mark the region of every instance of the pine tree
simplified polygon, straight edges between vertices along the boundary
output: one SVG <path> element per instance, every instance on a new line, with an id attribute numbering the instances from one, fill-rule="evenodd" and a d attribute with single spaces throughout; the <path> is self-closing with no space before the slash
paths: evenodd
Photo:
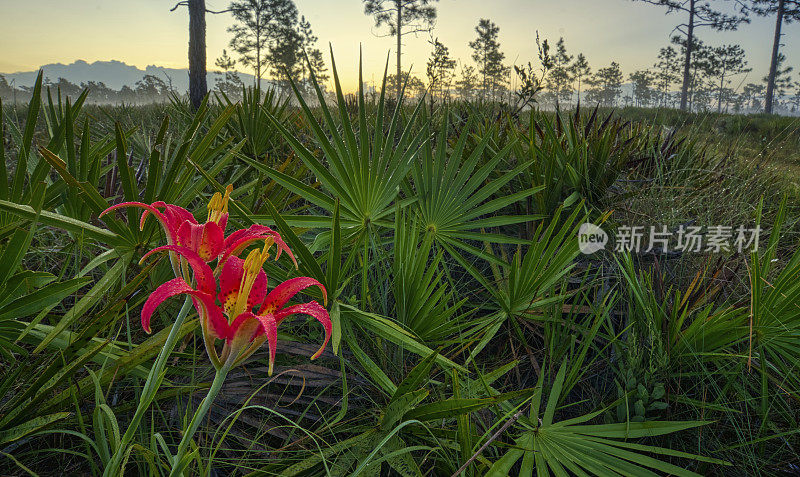
<path id="1" fill-rule="evenodd" d="M 713 58 L 713 48 L 705 45 L 698 41 L 697 48 L 693 57 L 691 65 L 691 74 L 689 104 L 688 111 L 697 110 L 707 111 L 711 103 L 713 93 L 716 89 L 713 80 L 714 72 L 712 60 Z"/>
<path id="2" fill-rule="evenodd" d="M 621 86 L 624 78 L 620 66 L 617 62 L 612 62 L 608 67 L 600 68 L 592 78 L 591 83 L 594 87 L 588 94 L 587 98 L 591 101 L 607 107 L 615 106 L 622 92 Z"/>
<path id="3" fill-rule="evenodd" d="M 747 63 L 744 50 L 738 45 L 724 45 L 724 46 L 712 48 L 709 58 L 709 75 L 717 79 L 716 85 L 717 107 L 717 112 L 721 113 L 723 100 L 731 97 L 730 90 L 726 91 L 726 85 L 731 82 L 730 77 L 748 72 L 753 69 L 747 67 Z"/>
<path id="4" fill-rule="evenodd" d="M 770 64 L 770 69 L 767 77 L 767 81 L 765 105 L 765 113 L 772 113 L 772 107 L 774 103 L 774 95 L 781 41 L 783 23 L 790 23 L 793 21 L 800 21 L 800 0 L 752 0 L 753 4 L 752 10 L 758 15 L 763 16 L 775 15 L 775 25 Z"/>
<path id="5" fill-rule="evenodd" d="M 166 82 L 160 78 L 154 75 L 146 74 L 143 78 L 135 83 L 135 93 L 140 96 L 157 100 L 158 101 L 162 101 L 166 99 L 170 93 L 170 89 Z M 59 78 L 59 82 L 51 86 L 56 86 L 57 88 L 64 78 Z M 62 85 L 62 89 L 65 89 Z"/>
<path id="6" fill-rule="evenodd" d="M 248 67 L 252 67 L 255 73 L 255 83 L 259 87 L 264 73 L 264 67 L 269 61 L 269 56 L 274 55 L 278 40 L 289 32 L 294 32 L 298 13 L 293 0 L 234 0 L 229 7 L 236 23 L 227 30 L 233 34 L 230 44 L 232 50 L 239 55 L 241 64 Z M 293 41 L 284 39 L 283 46 Z"/>
<path id="7" fill-rule="evenodd" d="M 234 70 L 236 61 L 228 55 L 227 50 L 223 49 L 223 54 L 215 60 L 215 65 L 222 71 L 217 73 L 217 77 L 215 81 L 218 90 L 228 96 L 239 97 L 243 84 L 237 72 Z"/>
<path id="8" fill-rule="evenodd" d="M 478 78 L 474 67 L 462 65 L 459 79 L 455 83 L 457 92 L 462 100 L 469 101 L 473 99 L 473 95 L 478 85 Z"/>
<path id="9" fill-rule="evenodd" d="M 188 6 L 190 18 L 189 65 L 189 76 L 190 80 L 189 91 L 190 101 L 194 109 L 198 108 L 207 93 L 206 74 L 206 43 L 205 0 L 188 0 Z"/>
<path id="10" fill-rule="evenodd" d="M 297 32 L 300 37 L 300 48 L 304 54 L 305 58 L 300 60 L 301 81 L 301 85 L 305 90 L 310 90 L 311 86 L 311 73 L 315 76 L 320 86 L 328 79 L 327 70 L 322 53 L 316 46 L 318 38 L 313 32 L 310 22 L 302 15 L 297 27 Z"/>
<path id="11" fill-rule="evenodd" d="M 680 62 L 678 57 L 678 53 L 671 45 L 660 49 L 657 61 L 654 66 L 657 70 L 656 75 L 656 83 L 660 92 L 661 99 L 660 104 L 665 108 L 668 104 L 668 100 L 670 97 L 670 88 L 672 84 L 680 80 Z"/>
<path id="12" fill-rule="evenodd" d="M 554 95 L 557 109 L 559 105 L 559 100 L 567 100 L 571 99 L 572 91 L 571 84 L 573 78 L 569 66 L 574 56 L 568 55 L 563 36 L 557 42 L 554 54 L 551 56 L 552 64 L 547 80 L 548 87 Z"/>
<path id="13" fill-rule="evenodd" d="M 580 52 L 573 63 L 569 67 L 569 73 L 576 82 L 577 80 L 577 102 L 580 103 L 580 96 L 583 82 L 590 78 L 592 72 L 584 54 Z"/>
<path id="14" fill-rule="evenodd" d="M 403 72 L 398 80 L 398 76 L 394 74 L 388 76 L 386 80 L 386 86 L 388 91 L 400 91 L 402 94 L 404 87 L 406 96 L 411 97 L 419 96 L 425 93 L 426 90 L 424 82 L 417 76 L 410 76 L 408 72 Z"/>
<path id="15" fill-rule="evenodd" d="M 498 89 L 503 85 L 506 76 L 511 69 L 503 65 L 505 54 L 500 51 L 500 44 L 498 43 L 499 27 L 488 19 L 481 19 L 475 29 L 477 34 L 477 38 L 468 44 L 473 50 L 472 58 L 478 66 L 478 72 L 481 76 L 481 99 L 485 101 L 487 92 L 491 91 L 494 99 Z"/>
<path id="16" fill-rule="evenodd" d="M 712 55 L 711 48 L 704 44 L 701 40 L 695 39 L 693 47 L 693 53 L 691 59 L 689 71 L 689 81 L 687 87 L 687 99 L 686 110 L 690 111 L 694 110 L 696 105 L 695 98 L 698 93 L 702 93 L 705 79 L 710 73 L 711 69 L 710 58 Z M 680 57 L 685 59 L 685 54 L 687 47 L 687 43 L 686 39 L 679 36 L 672 37 L 672 43 L 679 47 Z M 678 65 L 679 70 L 683 70 L 683 65 Z"/>
<path id="17" fill-rule="evenodd" d="M 791 112 L 797 112 L 800 108 L 800 82 L 794 82 L 794 93 L 792 97 L 790 102 L 792 106 Z"/>
<path id="18" fill-rule="evenodd" d="M 753 110 L 761 108 L 763 98 L 765 91 L 765 86 L 762 84 L 749 83 L 744 86 L 741 94 L 742 102 L 747 108 Z"/>
<path id="19" fill-rule="evenodd" d="M 750 22 L 746 15 L 746 9 L 740 4 L 740 0 L 734 0 L 734 5 L 739 5 L 741 14 L 732 14 L 714 8 L 709 0 L 635 0 L 667 8 L 667 14 L 678 12 L 686 14 L 688 18 L 686 23 L 679 24 L 676 28 L 684 37 L 685 43 L 683 67 L 683 77 L 680 100 L 680 108 L 685 111 L 689 106 L 689 92 L 692 81 L 692 57 L 695 52 L 696 38 L 695 28 L 709 27 L 717 31 L 730 30 L 735 30 L 742 22 Z M 715 6 L 717 6 L 727 0 L 716 0 Z"/>
<path id="20" fill-rule="evenodd" d="M 362 0 L 364 4 L 364 10 L 365 14 L 373 16 L 377 27 L 385 25 L 389 26 L 389 35 L 396 38 L 396 77 L 402 78 L 401 58 L 402 54 L 402 37 L 409 34 L 430 31 L 436 19 L 436 9 L 434 5 L 439 0 Z M 399 98 L 402 85 L 398 82 L 396 91 Z"/>
<path id="21" fill-rule="evenodd" d="M 767 106 L 766 101 L 770 99 L 768 95 L 765 96 L 765 110 L 773 111 L 775 107 L 781 105 L 781 98 L 788 94 L 788 90 L 791 88 L 792 82 L 792 78 L 791 74 L 794 68 L 790 66 L 782 67 L 786 60 L 785 54 L 779 52 L 774 73 L 774 85 L 772 103 L 770 107 Z M 761 79 L 767 89 L 770 78 L 769 75 Z"/>
<path id="22" fill-rule="evenodd" d="M 649 105 L 652 100 L 654 93 L 652 86 L 654 79 L 654 74 L 648 70 L 639 70 L 629 75 L 629 80 L 632 86 L 632 100 L 634 105 L 640 107 L 645 107 Z"/>
<path id="23" fill-rule="evenodd" d="M 277 81 L 281 88 L 290 92 L 290 81 L 298 82 L 303 72 L 302 66 L 303 62 L 303 49 L 302 38 L 295 28 L 287 28 L 282 30 L 276 38 L 274 42 L 270 45 L 267 60 L 271 68 L 272 75 Z"/>
<path id="24" fill-rule="evenodd" d="M 187 6 L 189 13 L 189 47 L 188 51 L 189 73 L 189 98 L 193 109 L 197 109 L 200 105 L 207 92 L 206 41 L 206 28 L 205 13 L 224 13 L 205 9 L 205 0 L 184 0 L 177 3 L 170 11 L 175 11 L 178 7 Z"/>
<path id="25" fill-rule="evenodd" d="M 308 63 L 307 67 L 309 71 L 313 73 L 321 87 L 325 87 L 323 83 L 327 81 L 329 77 L 322 52 L 318 48 L 314 48 L 307 51 L 308 57 Z M 307 83 L 310 79 L 310 73 L 306 79 Z"/>
<path id="26" fill-rule="evenodd" d="M 444 102 L 446 94 L 449 90 L 453 70 L 455 69 L 456 61 L 450 57 L 449 49 L 436 38 L 432 40 L 433 50 L 427 64 L 426 70 L 429 84 L 428 85 L 432 95 L 434 97 L 438 88 L 440 99 Z"/>

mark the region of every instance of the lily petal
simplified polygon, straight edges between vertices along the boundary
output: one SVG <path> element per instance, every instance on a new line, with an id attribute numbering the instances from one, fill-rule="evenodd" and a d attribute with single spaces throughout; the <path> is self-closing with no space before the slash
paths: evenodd
<path id="1" fill-rule="evenodd" d="M 140 229 L 143 229 L 146 219 L 150 213 L 154 214 L 159 208 L 164 210 L 159 212 L 162 225 L 169 236 L 168 243 L 173 244 L 177 244 L 178 240 L 178 231 L 181 225 L 186 222 L 193 223 L 198 223 L 190 212 L 183 208 L 172 204 L 168 204 L 162 201 L 157 201 L 152 203 L 150 208 L 146 208 L 140 219 Z"/>
<path id="2" fill-rule="evenodd" d="M 177 230 L 172 225 L 167 218 L 156 206 L 139 202 L 125 202 L 111 206 L 100 213 L 99 218 L 101 218 L 108 213 L 121 208 L 134 207 L 145 209 L 140 218 L 140 229 L 143 229 L 145 220 L 149 213 L 156 217 L 161 224 L 167 236 L 168 243 L 173 244 L 177 242 Z"/>
<path id="3" fill-rule="evenodd" d="M 233 321 L 230 326 L 230 335 L 226 338 L 229 344 L 235 339 L 246 339 L 247 342 L 252 342 L 257 337 L 263 333 L 263 328 L 260 321 L 257 316 L 250 312 L 245 312 L 238 315 Z M 251 336 L 239 336 L 240 334 L 246 332 L 251 333 Z M 252 325 L 254 324 L 258 325 L 251 327 L 245 325 Z M 253 323 L 249 322 L 253 319 Z"/>
<path id="4" fill-rule="evenodd" d="M 280 309 L 293 297 L 302 290 L 312 286 L 317 286 L 322 291 L 324 303 L 327 303 L 327 293 L 325 287 L 318 281 L 310 277 L 297 277 L 285 281 L 274 288 L 266 297 L 262 305 L 263 312 L 274 311 Z"/>
<path id="5" fill-rule="evenodd" d="M 230 345 L 236 337 L 246 339 L 251 342 L 260 336 L 265 336 L 268 345 L 269 361 L 269 367 L 268 374 L 272 375 L 276 355 L 277 343 L 277 323 L 273 314 L 264 315 L 255 315 L 249 312 L 239 314 L 230 326 L 231 332 L 227 340 Z M 249 328 L 244 325 L 250 324 L 250 320 L 255 320 L 259 324 L 251 336 L 236 336 L 240 333 L 249 332 Z"/>
<path id="6" fill-rule="evenodd" d="M 192 268 L 194 272 L 195 279 L 201 292 L 207 293 L 213 296 L 216 292 L 216 284 L 213 275 L 213 271 L 203 259 L 194 251 L 186 247 L 175 245 L 166 245 L 150 250 L 141 258 L 140 262 L 144 261 L 151 255 L 160 251 L 169 251 L 174 252 L 183 257 Z"/>
<path id="7" fill-rule="evenodd" d="M 201 318 L 207 319 L 210 333 L 214 338 L 227 340 L 232 333 L 231 328 L 221 309 L 216 304 L 213 295 L 203 293 L 195 297 L 205 309 L 205 318 L 201 313 Z M 195 302 L 195 307 L 198 308 L 198 303 Z"/>
<path id="8" fill-rule="evenodd" d="M 276 261 L 279 258 L 282 252 L 286 252 L 291 258 L 296 268 L 297 262 L 292 252 L 283 240 L 278 232 L 264 225 L 255 224 L 246 229 L 238 230 L 229 235 L 225 240 L 224 251 L 220 261 L 224 262 L 228 257 L 237 255 L 249 245 L 255 241 L 262 240 L 268 237 L 272 237 L 278 250 L 275 257 Z"/>
<path id="9" fill-rule="evenodd" d="M 194 289 L 181 278 L 175 278 L 164 283 L 157 288 L 148 298 L 142 308 L 141 319 L 142 326 L 146 333 L 151 333 L 150 322 L 152 315 L 157 307 L 167 299 L 180 294 L 186 294 L 191 296 L 195 307 L 199 314 L 204 315 L 208 318 L 211 325 L 211 329 L 220 337 L 227 338 L 228 333 L 227 322 L 222 315 L 219 309 L 214 303 L 213 296 Z M 221 330 L 220 325 L 225 322 L 225 328 Z"/>
<path id="10" fill-rule="evenodd" d="M 177 239 L 178 229 L 184 222 L 197 223 L 193 215 L 184 208 L 160 201 L 149 204 L 133 201 L 114 205 L 101 212 L 100 217 L 110 212 L 120 208 L 135 207 L 145 209 L 140 218 L 140 229 L 143 229 L 147 217 L 151 214 L 159 221 L 165 232 L 169 244 L 177 244 Z"/>
<path id="11" fill-rule="evenodd" d="M 294 305 L 275 312 L 275 320 L 278 324 L 287 317 L 294 314 L 307 314 L 317 319 L 323 326 L 325 330 L 325 340 L 320 348 L 310 359 L 315 359 L 322 353 L 330 338 L 332 333 L 332 324 L 327 310 L 316 301 Z"/>
<path id="12" fill-rule="evenodd" d="M 186 221 L 179 227 L 177 235 L 178 244 L 186 247 L 194 251 L 206 262 L 212 261 L 219 256 L 223 249 L 224 235 L 223 229 L 217 224 L 213 222 L 209 222 L 201 225 Z"/>
<path id="13" fill-rule="evenodd" d="M 267 339 L 269 357 L 268 364 L 268 375 L 271 376 L 273 372 L 274 363 L 276 355 L 277 343 L 277 323 L 273 314 L 268 314 L 266 315 L 257 315 L 257 319 L 261 322 L 262 329 Z"/>
<path id="14" fill-rule="evenodd" d="M 197 223 L 197 222 L 192 213 L 182 207 L 172 204 L 168 204 L 161 201 L 152 203 L 154 206 L 163 207 L 164 211 L 163 213 L 169 222 L 177 228 L 184 222 Z"/>
<path id="15" fill-rule="evenodd" d="M 225 212 L 226 213 L 222 213 L 219 221 L 218 224 L 221 229 L 224 233 L 225 228 L 226 228 L 229 215 L 229 213 Z"/>

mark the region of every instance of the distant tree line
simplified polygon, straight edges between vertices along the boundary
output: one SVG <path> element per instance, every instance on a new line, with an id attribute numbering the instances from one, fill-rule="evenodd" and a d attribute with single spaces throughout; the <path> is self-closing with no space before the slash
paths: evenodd
<path id="1" fill-rule="evenodd" d="M 87 100 L 94 103 L 131 104 L 143 104 L 157 102 L 168 102 L 172 96 L 180 94 L 173 86 L 169 77 L 162 78 L 158 76 L 146 74 L 132 86 L 124 85 L 119 89 L 114 89 L 101 82 L 90 81 L 75 84 L 62 77 L 56 79 L 44 78 L 43 86 L 54 92 L 60 92 L 61 96 L 77 97 L 83 90 L 88 89 L 91 93 Z M 25 102 L 29 101 L 33 90 L 33 86 L 18 86 L 10 84 L 4 76 L 0 74 L 0 97 L 5 101 L 16 101 Z"/>
<path id="2" fill-rule="evenodd" d="M 794 68 L 786 64 L 786 55 L 780 51 L 783 24 L 800 20 L 800 0 L 721 0 L 714 3 L 701 0 L 636 0 L 664 7 L 668 12 L 684 16 L 669 44 L 659 50 L 656 61 L 651 67 L 624 74 L 617 61 L 593 71 L 584 53 L 573 55 L 568 52 L 564 38 L 560 37 L 551 53 L 545 40 L 546 60 L 542 59 L 540 44 L 540 64 L 542 72 L 535 89 L 540 92 L 537 102 L 555 107 L 561 107 L 580 103 L 605 106 L 675 107 L 687 110 L 728 112 L 780 110 L 797 113 L 800 109 L 800 82 L 793 79 Z M 432 98 L 442 100 L 454 98 L 513 102 L 523 88 L 530 88 L 531 64 L 526 68 L 513 64 L 513 69 L 504 63 L 505 57 L 500 48 L 499 27 L 489 19 L 481 19 L 475 29 L 476 38 L 468 44 L 472 50 L 473 65 L 466 65 L 450 57 L 448 49 L 437 39 L 431 43 L 433 47 L 428 65 L 427 87 Z M 774 17 L 776 24 L 774 37 L 770 39 L 772 48 L 769 74 L 754 82 L 748 74 L 753 70 L 748 65 L 744 50 L 738 44 L 711 46 L 699 39 L 699 32 L 733 30 L 748 21 L 751 14 Z M 426 88 L 422 79 L 403 74 L 401 81 L 413 86 L 412 91 L 423 92 Z M 720 3 L 729 3 L 731 7 L 724 11 L 719 9 Z M 389 79 L 391 84 L 398 84 L 397 77 Z M 423 2 L 430 8 L 432 2 Z"/>
<path id="3" fill-rule="evenodd" d="M 415 21 L 412 32 L 431 30 L 436 17 L 435 0 L 363 0 L 366 14 L 374 16 L 377 27 L 388 23 L 390 32 L 397 40 L 397 72 L 388 78 L 389 87 L 399 90 L 404 84 L 409 95 L 427 93 L 432 100 L 445 101 L 455 99 L 515 102 L 529 104 L 537 92 L 536 102 L 554 107 L 572 106 L 579 103 L 606 106 L 675 107 L 686 110 L 728 112 L 781 110 L 795 113 L 800 111 L 800 83 L 793 78 L 793 67 L 788 66 L 785 54 L 780 51 L 783 24 L 800 20 L 800 0 L 721 0 L 714 2 L 703 0 L 637 0 L 666 8 L 667 13 L 681 15 L 682 20 L 675 28 L 670 44 L 660 49 L 652 67 L 624 74 L 617 61 L 593 71 L 585 54 L 572 55 L 568 52 L 564 38 L 559 38 L 551 52 L 547 41 L 539 45 L 539 66 L 507 65 L 499 40 L 499 27 L 489 19 L 481 19 L 475 29 L 475 39 L 469 42 L 472 64 L 467 64 L 451 57 L 449 50 L 437 37 L 430 40 L 432 48 L 424 79 L 401 70 L 400 50 L 403 31 L 394 25 Z M 737 44 L 709 46 L 699 38 L 701 32 L 735 30 L 754 15 L 775 17 L 774 37 L 770 39 L 771 51 L 769 73 L 759 81 L 752 81 L 744 50 Z M 425 12 L 405 18 L 399 12 Z M 726 10 L 719 9 L 725 3 L 729 4 Z"/>
<path id="4" fill-rule="evenodd" d="M 677 35 L 669 45 L 660 49 L 652 67 L 625 74 L 617 61 L 593 70 L 584 53 L 569 54 L 564 37 L 559 39 L 549 57 L 549 64 L 540 64 L 545 71 L 537 98 L 538 104 L 556 107 L 570 107 L 579 103 L 609 107 L 624 106 L 679 108 L 684 99 L 683 82 L 686 41 Z M 503 63 L 504 56 L 500 49 L 497 25 L 483 18 L 476 28 L 476 38 L 471 43 L 474 65 L 464 64 L 451 57 L 448 48 L 437 38 L 432 41 L 432 50 L 425 79 L 403 72 L 399 84 L 406 83 L 406 92 L 413 96 L 427 92 L 434 101 L 457 99 L 513 102 L 526 78 L 517 64 L 511 67 Z M 769 76 L 756 81 L 748 80 L 751 71 L 742 48 L 738 45 L 710 46 L 695 38 L 689 68 L 684 109 L 694 111 L 737 112 L 764 110 Z M 793 67 L 786 65 L 786 56 L 779 52 L 776 63 L 772 109 L 795 113 L 800 111 L 800 82 L 793 79 Z M 397 75 L 389 75 L 388 82 L 392 90 L 398 84 Z"/>
<path id="5" fill-rule="evenodd" d="M 517 102 L 528 93 L 542 91 L 537 101 L 557 107 L 581 102 L 606 106 L 678 107 L 695 111 L 715 110 L 719 112 L 764 110 L 768 112 L 778 109 L 789 112 L 800 111 L 800 82 L 793 80 L 793 67 L 788 66 L 785 54 L 780 51 L 783 24 L 800 20 L 800 0 L 721 0 L 714 2 L 703 0 L 637 0 L 666 8 L 667 13 L 683 16 L 669 45 L 660 49 L 653 67 L 635 71 L 625 76 L 617 62 L 592 70 L 585 54 L 569 55 L 564 38 L 558 40 L 552 53 L 546 41 L 539 45 L 540 76 L 536 76 L 534 66 L 507 65 L 499 41 L 499 27 L 489 19 L 481 19 L 475 29 L 476 37 L 470 42 L 472 66 L 451 57 L 448 49 L 437 37 L 431 40 L 432 49 L 426 72 L 427 86 L 424 80 L 401 71 L 400 49 L 403 32 L 394 26 L 401 24 L 401 11 L 425 11 L 424 15 L 412 18 L 432 30 L 436 14 L 434 0 L 363 0 L 366 14 L 375 16 L 377 27 L 391 20 L 389 32 L 397 37 L 397 73 L 389 77 L 389 84 L 399 89 L 402 83 L 412 95 L 427 91 L 434 100 L 460 99 Z M 734 30 L 743 23 L 749 22 L 751 14 L 775 17 L 776 27 L 771 42 L 770 71 L 761 81 L 747 81 L 752 70 L 748 65 L 744 50 L 738 45 L 708 46 L 699 37 L 699 32 Z M 719 6 L 728 2 L 729 8 L 723 12 Z M 417 23 L 413 31 L 418 32 L 422 27 Z M 399 15 L 393 21 L 389 12 Z"/>
<path id="6" fill-rule="evenodd" d="M 481 18 L 475 28 L 475 38 L 469 42 L 471 63 L 452 57 L 449 48 L 434 35 L 437 0 L 362 0 L 365 14 L 372 16 L 377 26 L 396 39 L 395 70 L 387 79 L 387 88 L 399 95 L 402 89 L 411 97 L 426 94 L 433 102 L 459 99 L 509 103 L 524 107 L 536 102 L 558 108 L 579 104 L 609 106 L 674 107 L 694 111 L 740 112 L 745 111 L 800 111 L 800 84 L 793 76 L 794 70 L 781 50 L 784 24 L 800 21 L 800 0 L 632 0 L 659 6 L 680 19 L 669 44 L 659 50 L 652 66 L 625 74 L 617 61 L 593 69 L 585 53 L 571 54 L 562 36 L 553 46 L 536 38 L 539 59 L 522 64 L 508 64 L 501 47 L 499 26 L 489 19 Z M 190 99 L 195 105 L 205 93 L 205 26 L 204 13 L 231 13 L 235 22 L 228 30 L 232 35 L 229 45 L 214 62 L 218 72 L 212 88 L 226 95 L 237 97 L 245 85 L 236 70 L 237 65 L 254 71 L 254 86 L 261 86 L 264 79 L 290 93 L 292 83 L 303 93 L 311 92 L 313 75 L 322 86 L 329 78 L 322 51 L 309 21 L 299 12 L 293 0 L 233 0 L 225 11 L 206 11 L 204 0 L 183 0 L 174 7 L 187 6 L 190 12 Z M 764 41 L 770 52 L 770 72 L 760 80 L 753 81 L 744 50 L 737 44 L 711 46 L 700 37 L 708 32 L 734 30 L 754 15 L 775 18 L 774 36 Z M 100 83 L 73 85 L 61 77 L 50 84 L 70 93 L 89 86 L 96 101 L 131 102 L 167 100 L 173 90 L 167 81 L 149 74 L 133 86 L 114 91 Z M 421 78 L 403 69 L 402 58 L 403 38 L 409 34 L 429 33 L 431 53 Z M 14 89 L 0 76 L 0 97 L 26 93 L 25 88 Z M 379 85 L 367 85 L 373 92 Z"/>

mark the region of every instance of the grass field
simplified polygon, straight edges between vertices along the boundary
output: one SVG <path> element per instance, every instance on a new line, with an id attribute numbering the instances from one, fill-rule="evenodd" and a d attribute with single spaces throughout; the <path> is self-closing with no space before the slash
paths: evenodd
<path id="1" fill-rule="evenodd" d="M 499 104 L 411 104 L 360 95 L 282 100 L 272 93 L 247 91 L 239 103 L 212 96 L 195 112 L 181 98 L 165 105 L 103 107 L 83 105 L 85 96 L 68 99 L 36 90 L 30 105 L 2 105 L 2 163 L 0 185 L 0 475 L 154 475 L 379 475 L 383 476 L 652 475 L 793 475 L 799 472 L 800 252 L 797 248 L 800 212 L 800 118 L 759 115 L 697 114 L 650 109 L 509 112 Z M 604 251 L 584 255 L 579 232 L 583 223 L 596 224 L 611 237 Z M 645 227 L 644 246 L 614 251 L 632 225 Z M 675 239 L 689 227 L 701 227 L 702 248 L 679 247 Z M 707 248 L 714 226 L 730 226 L 728 248 Z M 669 232 L 670 242 L 648 250 L 649 226 Z M 760 230 L 758 242 L 735 246 L 739 227 Z M 124 202 L 154 203 L 145 221 L 137 207 L 105 209 Z M 255 232 L 242 246 L 213 234 L 230 237 L 237 228 Z M 264 290 L 293 291 L 277 299 Z M 190 290 L 194 301 L 172 296 Z"/>

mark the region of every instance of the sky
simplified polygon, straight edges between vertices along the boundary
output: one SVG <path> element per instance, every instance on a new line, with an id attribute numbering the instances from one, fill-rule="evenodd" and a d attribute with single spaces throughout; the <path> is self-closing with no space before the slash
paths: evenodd
<path id="1" fill-rule="evenodd" d="M 625 74 L 652 66 L 660 48 L 668 44 L 674 26 L 686 20 L 681 13 L 666 15 L 664 8 L 630 0 L 439 0 L 438 19 L 432 34 L 449 48 L 452 56 L 467 64 L 472 64 L 468 42 L 475 37 L 475 28 L 480 18 L 489 18 L 500 27 L 499 40 L 508 64 L 523 64 L 536 58 L 535 32 L 553 44 L 563 35 L 569 54 L 584 53 L 594 70 L 617 60 Z M 163 0 L 0 0 L 0 72 L 5 73 L 34 70 L 47 63 L 70 63 L 80 58 L 89 62 L 115 59 L 143 68 L 150 65 L 178 68 L 187 67 L 188 14 L 185 8 L 169 12 L 175 2 Z M 299 11 L 309 19 L 330 65 L 327 44 L 332 44 L 341 80 L 345 89 L 352 90 L 357 84 L 359 45 L 363 52 L 364 80 L 380 83 L 387 55 L 394 47 L 394 39 L 380 36 L 387 31 L 375 27 L 372 19 L 364 14 L 362 0 L 295 0 Z M 745 49 L 752 72 L 740 78 L 741 83 L 758 82 L 767 73 L 775 18 L 754 17 L 751 24 L 741 26 L 738 31 L 718 33 L 705 29 L 698 31 L 699 37 L 710 45 L 739 44 Z M 207 20 L 207 50 L 209 70 L 228 44 L 231 34 L 226 31 L 233 21 L 229 14 L 208 15 Z M 404 37 L 403 67 L 422 77 L 431 48 L 429 34 Z M 800 70 L 800 23 L 784 25 L 783 51 L 796 71 Z M 222 10 L 229 3 L 225 0 L 207 0 L 207 9 Z M 726 0 L 711 0 L 725 8 Z M 390 70 L 395 67 L 392 56 Z"/>

